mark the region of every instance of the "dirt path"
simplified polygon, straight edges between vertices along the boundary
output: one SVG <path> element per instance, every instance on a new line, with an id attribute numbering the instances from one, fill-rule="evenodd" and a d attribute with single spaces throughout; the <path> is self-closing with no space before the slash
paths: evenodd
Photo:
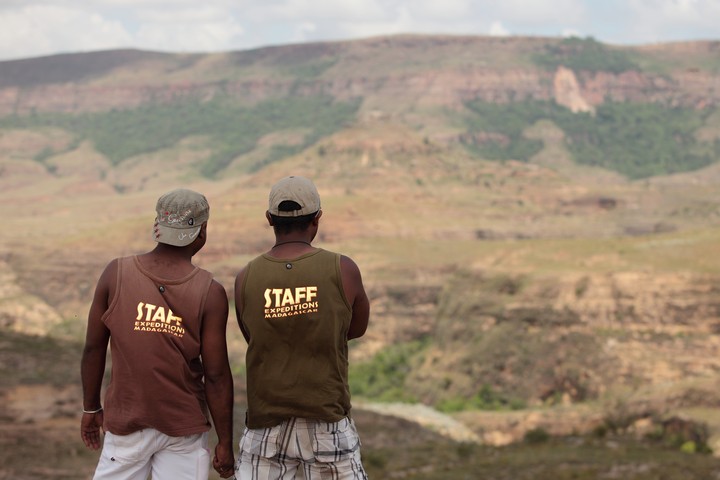
<path id="1" fill-rule="evenodd" d="M 482 443 L 480 437 L 462 423 L 447 415 L 421 404 L 389 403 L 372 403 L 368 402 L 354 401 L 353 403 L 355 408 L 369 411 L 380 414 L 393 416 L 414 422 L 447 438 L 460 442 Z"/>

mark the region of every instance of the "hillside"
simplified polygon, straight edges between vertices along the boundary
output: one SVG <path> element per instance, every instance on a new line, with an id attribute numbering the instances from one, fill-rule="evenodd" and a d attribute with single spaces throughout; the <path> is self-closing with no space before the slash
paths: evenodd
<path id="1" fill-rule="evenodd" d="M 522 137 L 523 129 L 542 119 L 553 121 L 566 133 L 565 142 L 575 163 L 599 166 L 636 178 L 698 169 L 716 162 L 720 153 L 718 105 L 720 101 L 718 42 L 672 44 L 665 47 L 616 47 L 585 39 L 396 36 L 357 41 L 283 46 L 213 55 L 173 55 L 134 51 L 113 51 L 0 62 L 0 127 L 5 131 L 41 131 L 50 138 L 39 141 L 31 156 L 52 173 L 56 169 L 53 158 L 77 150 L 86 140 L 113 165 L 130 164 L 140 156 L 185 146 L 196 156 L 176 160 L 182 172 L 208 177 L 257 171 L 265 165 L 305 149 L 349 124 L 382 120 L 407 127 L 442 150 L 458 147 L 484 159 L 528 161 L 541 150 L 541 141 Z M 114 188 L 132 188 L 121 181 Z"/>
<path id="2" fill-rule="evenodd" d="M 298 174 L 314 178 L 322 197 L 324 214 L 317 246 L 346 253 L 358 263 L 371 298 L 372 314 L 368 335 L 352 344 L 352 389 L 367 421 L 369 454 L 376 474 L 399 468 L 410 478 L 425 478 L 410 465 L 419 458 L 393 457 L 392 439 L 383 429 L 413 429 L 413 450 L 442 452 L 426 475 L 458 462 L 480 472 L 476 454 L 498 455 L 534 471 L 526 450 L 473 450 L 521 444 L 528 434 L 588 435 L 608 447 L 600 431 L 631 442 L 653 439 L 650 448 L 677 452 L 684 443 L 720 451 L 719 395 L 720 269 L 720 41 L 629 47 L 603 45 L 591 39 L 396 36 L 345 42 L 293 45 L 219 54 L 174 55 L 135 51 L 109 51 L 0 62 L 0 199 L 6 213 L 0 246 L 0 355 L 25 373 L 2 384 L 4 445 L 48 427 L 53 440 L 76 428 L 72 411 L 78 387 L 76 358 L 95 281 L 110 258 L 149 250 L 154 202 L 160 194 L 180 184 L 206 193 L 211 205 L 208 246 L 195 258 L 230 291 L 236 273 L 248 260 L 271 246 L 271 232 L 264 220 L 268 188 L 279 176 Z M 441 412 L 473 433 L 483 447 L 453 444 L 410 408 L 395 410 L 395 402 L 414 402 Z M 244 342 L 231 317 L 229 338 L 239 400 L 243 398 Z M 92 458 L 68 445 L 56 448 L 66 478 Z M 629 461 L 626 479 L 663 469 L 651 460 Z M 32 397 L 57 398 L 56 405 L 36 404 L 49 418 L 33 416 L 21 404 Z M 695 479 L 719 467 L 705 457 Z M 67 360 L 54 365 L 37 352 L 48 350 Z M 529 478 L 509 469 L 493 478 Z"/>
<path id="3" fill-rule="evenodd" d="M 464 100 L 480 98 L 487 101 L 548 100 L 554 97 L 556 90 L 555 78 L 572 84 L 568 71 L 576 73 L 580 94 L 591 107 L 610 99 L 616 101 L 659 101 L 697 106 L 717 105 L 719 99 L 717 74 L 719 42 L 698 42 L 636 47 L 619 47 L 604 45 L 593 40 L 509 37 L 395 36 L 355 41 L 279 46 L 247 51 L 208 55 L 176 55 L 134 51 L 96 52 L 1 62 L 2 115 L 35 112 L 81 112 L 132 108 L 149 101 L 166 102 L 190 96 L 206 99 L 215 95 L 228 94 L 248 103 L 285 96 L 329 95 L 338 99 L 374 97 L 364 107 L 365 111 L 399 112 L 410 107 L 457 105 Z"/>

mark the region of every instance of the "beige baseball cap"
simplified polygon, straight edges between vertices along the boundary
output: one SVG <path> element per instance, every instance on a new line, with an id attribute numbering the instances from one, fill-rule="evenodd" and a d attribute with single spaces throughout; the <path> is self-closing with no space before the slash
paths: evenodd
<path id="1" fill-rule="evenodd" d="M 286 217 L 294 217 L 312 214 L 320 210 L 321 206 L 319 194 L 315 186 L 312 181 L 304 177 L 298 176 L 289 176 L 282 179 L 272 186 L 269 196 L 269 207 L 268 212 L 272 215 Z M 283 211 L 279 210 L 279 205 L 284 201 L 294 201 L 300 205 L 300 209 L 291 211 Z"/>
<path id="2" fill-rule="evenodd" d="M 201 225 L 209 219 L 209 205 L 205 197 L 201 194 L 191 190 L 181 188 L 173 190 L 163 195 L 158 199 L 156 207 L 157 216 L 155 222 L 152 235 L 156 242 L 182 247 L 191 244 L 200 232 Z"/>

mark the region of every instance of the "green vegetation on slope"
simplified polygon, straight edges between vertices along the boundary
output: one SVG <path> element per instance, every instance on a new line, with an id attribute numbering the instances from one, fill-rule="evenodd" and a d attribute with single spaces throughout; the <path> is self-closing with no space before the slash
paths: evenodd
<path id="1" fill-rule="evenodd" d="M 467 398 L 461 396 L 448 398 L 438 403 L 436 407 L 439 410 L 445 412 L 455 412 L 469 410 L 505 410 L 510 409 L 515 410 L 524 408 L 526 406 L 524 401 L 519 399 L 508 398 L 503 394 L 496 391 L 489 384 L 483 384 L 479 391 L 473 397 Z"/>
<path id="2" fill-rule="evenodd" d="M 415 341 L 389 347 L 385 349 L 368 362 L 350 366 L 349 378 L 352 394 L 381 401 L 392 401 L 413 402 L 418 401 L 405 388 L 405 380 L 412 368 L 411 364 L 414 358 L 423 351 L 428 343 L 424 341 Z"/>
<path id="3" fill-rule="evenodd" d="M 457 410 L 470 408 L 489 409 L 522 408 L 526 399 L 537 398 L 548 403 L 555 403 L 567 394 L 575 401 L 583 401 L 597 397 L 599 386 L 586 374 L 605 362 L 599 343 L 592 335 L 558 328 L 575 325 L 580 321 L 573 312 L 552 310 L 547 301 L 521 307 L 514 305 L 529 279 L 504 275 L 488 275 L 459 271 L 447 284 L 440 297 L 437 311 L 436 346 L 442 351 L 454 352 L 452 356 L 443 357 L 436 362 L 437 371 L 445 372 L 442 391 L 432 393 L 435 403 L 445 410 Z"/>
<path id="4" fill-rule="evenodd" d="M 370 478 L 386 478 L 388 472 L 397 473 L 402 472 L 402 478 L 409 480 L 484 479 L 491 478 L 497 480 L 595 480 L 601 478 L 621 478 L 625 480 L 705 480 L 712 477 L 718 470 L 719 460 L 711 455 L 693 455 L 649 442 L 625 438 L 613 438 L 611 442 L 604 438 L 579 437 L 556 438 L 534 444 L 529 439 L 524 443 L 501 448 L 463 444 L 449 444 L 427 443 L 415 445 L 409 449 L 405 446 L 385 448 L 382 452 L 369 448 L 364 448 L 363 455 L 375 461 L 366 465 Z M 381 455 L 385 461 L 379 467 L 376 459 Z"/>
<path id="5" fill-rule="evenodd" d="M 469 150 L 487 159 L 528 161 L 542 149 L 541 141 L 523 138 L 523 130 L 543 118 L 552 121 L 566 133 L 566 144 L 576 163 L 594 166 L 616 171 L 632 179 L 695 170 L 720 160 L 720 141 L 716 139 L 714 143 L 697 141 L 696 133 L 717 110 L 697 110 L 653 104 L 607 102 L 597 108 L 596 113 L 573 113 L 553 102 L 525 101 L 502 105 L 475 100 L 465 104 L 472 113 L 465 122 L 469 132 L 461 139 Z"/>
<path id="6" fill-rule="evenodd" d="M 566 115 L 558 117 L 558 124 L 566 133 L 568 146 L 575 159 L 579 163 L 601 167 L 617 171 L 631 178 L 639 178 L 695 170 L 717 161 L 720 153 L 717 141 L 714 146 L 698 143 L 694 134 L 703 124 L 709 113 L 683 108 L 666 107 L 654 104 L 609 103 L 599 106 L 596 115 L 578 114 L 571 118 Z"/>
<path id="7" fill-rule="evenodd" d="M 552 117 L 556 111 L 560 112 L 561 107 L 549 103 L 530 101 L 499 104 L 477 100 L 465 103 L 472 115 L 464 120 L 469 133 L 460 140 L 470 151 L 490 160 L 516 160 L 527 161 L 542 149 L 542 142 L 538 140 L 523 138 L 523 130 L 540 119 Z"/>
<path id="8" fill-rule="evenodd" d="M 549 405 L 561 402 L 564 397 L 580 402 L 596 399 L 602 387 L 602 372 L 607 371 L 610 360 L 602 351 L 602 341 L 594 333 L 567 330 L 581 322 L 575 312 L 552 309 L 552 299 L 536 299 L 534 306 L 522 301 L 525 306 L 518 305 L 528 282 L 536 288 L 552 289 L 552 282 L 502 274 L 491 275 L 458 271 L 447 283 L 438 301 L 435 330 L 432 336 L 422 341 L 395 345 L 385 349 L 368 362 L 351 366 L 350 379 L 353 394 L 377 401 L 419 401 L 447 412 L 467 410 L 512 410 L 524 408 L 530 399 L 539 400 Z"/>
<path id="9" fill-rule="evenodd" d="M 629 53 L 606 46 L 590 37 L 585 38 L 571 37 L 558 43 L 546 45 L 543 52 L 535 55 L 532 60 L 539 66 L 550 70 L 554 70 L 561 66 L 577 71 L 621 73 L 627 71 L 641 69 Z"/>
<path id="10" fill-rule="evenodd" d="M 259 139 L 272 132 L 299 127 L 307 132 L 301 142 L 294 145 L 273 148 L 265 159 L 249 168 L 256 170 L 267 164 L 306 148 L 321 138 L 334 132 L 353 120 L 360 101 L 343 103 L 326 96 L 312 97 L 297 97 L 269 100 L 250 107 L 240 106 L 229 98 L 218 97 L 206 102 L 198 100 L 164 104 L 148 104 L 132 110 L 115 110 L 108 112 L 73 115 L 44 113 L 27 116 L 10 116 L 0 120 L 0 128 L 27 128 L 58 127 L 73 132 L 78 138 L 91 140 L 97 149 L 116 166 L 131 157 L 171 147 L 187 136 L 206 136 L 212 153 L 200 167 L 200 173 L 210 178 L 228 166 L 234 158 L 254 149 Z M 42 160 L 52 153 L 44 151 Z"/>

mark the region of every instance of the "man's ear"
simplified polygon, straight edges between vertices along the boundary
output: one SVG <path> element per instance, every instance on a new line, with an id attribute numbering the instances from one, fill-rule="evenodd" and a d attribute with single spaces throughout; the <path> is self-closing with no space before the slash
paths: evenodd
<path id="1" fill-rule="evenodd" d="M 273 222 L 272 217 L 269 211 L 266 211 L 266 219 L 267 219 L 270 226 L 273 226 Z"/>
<path id="2" fill-rule="evenodd" d="M 316 226 L 319 224 L 319 220 L 322 215 L 322 210 L 318 210 L 318 211 L 313 219 L 312 223 L 315 227 Z"/>

